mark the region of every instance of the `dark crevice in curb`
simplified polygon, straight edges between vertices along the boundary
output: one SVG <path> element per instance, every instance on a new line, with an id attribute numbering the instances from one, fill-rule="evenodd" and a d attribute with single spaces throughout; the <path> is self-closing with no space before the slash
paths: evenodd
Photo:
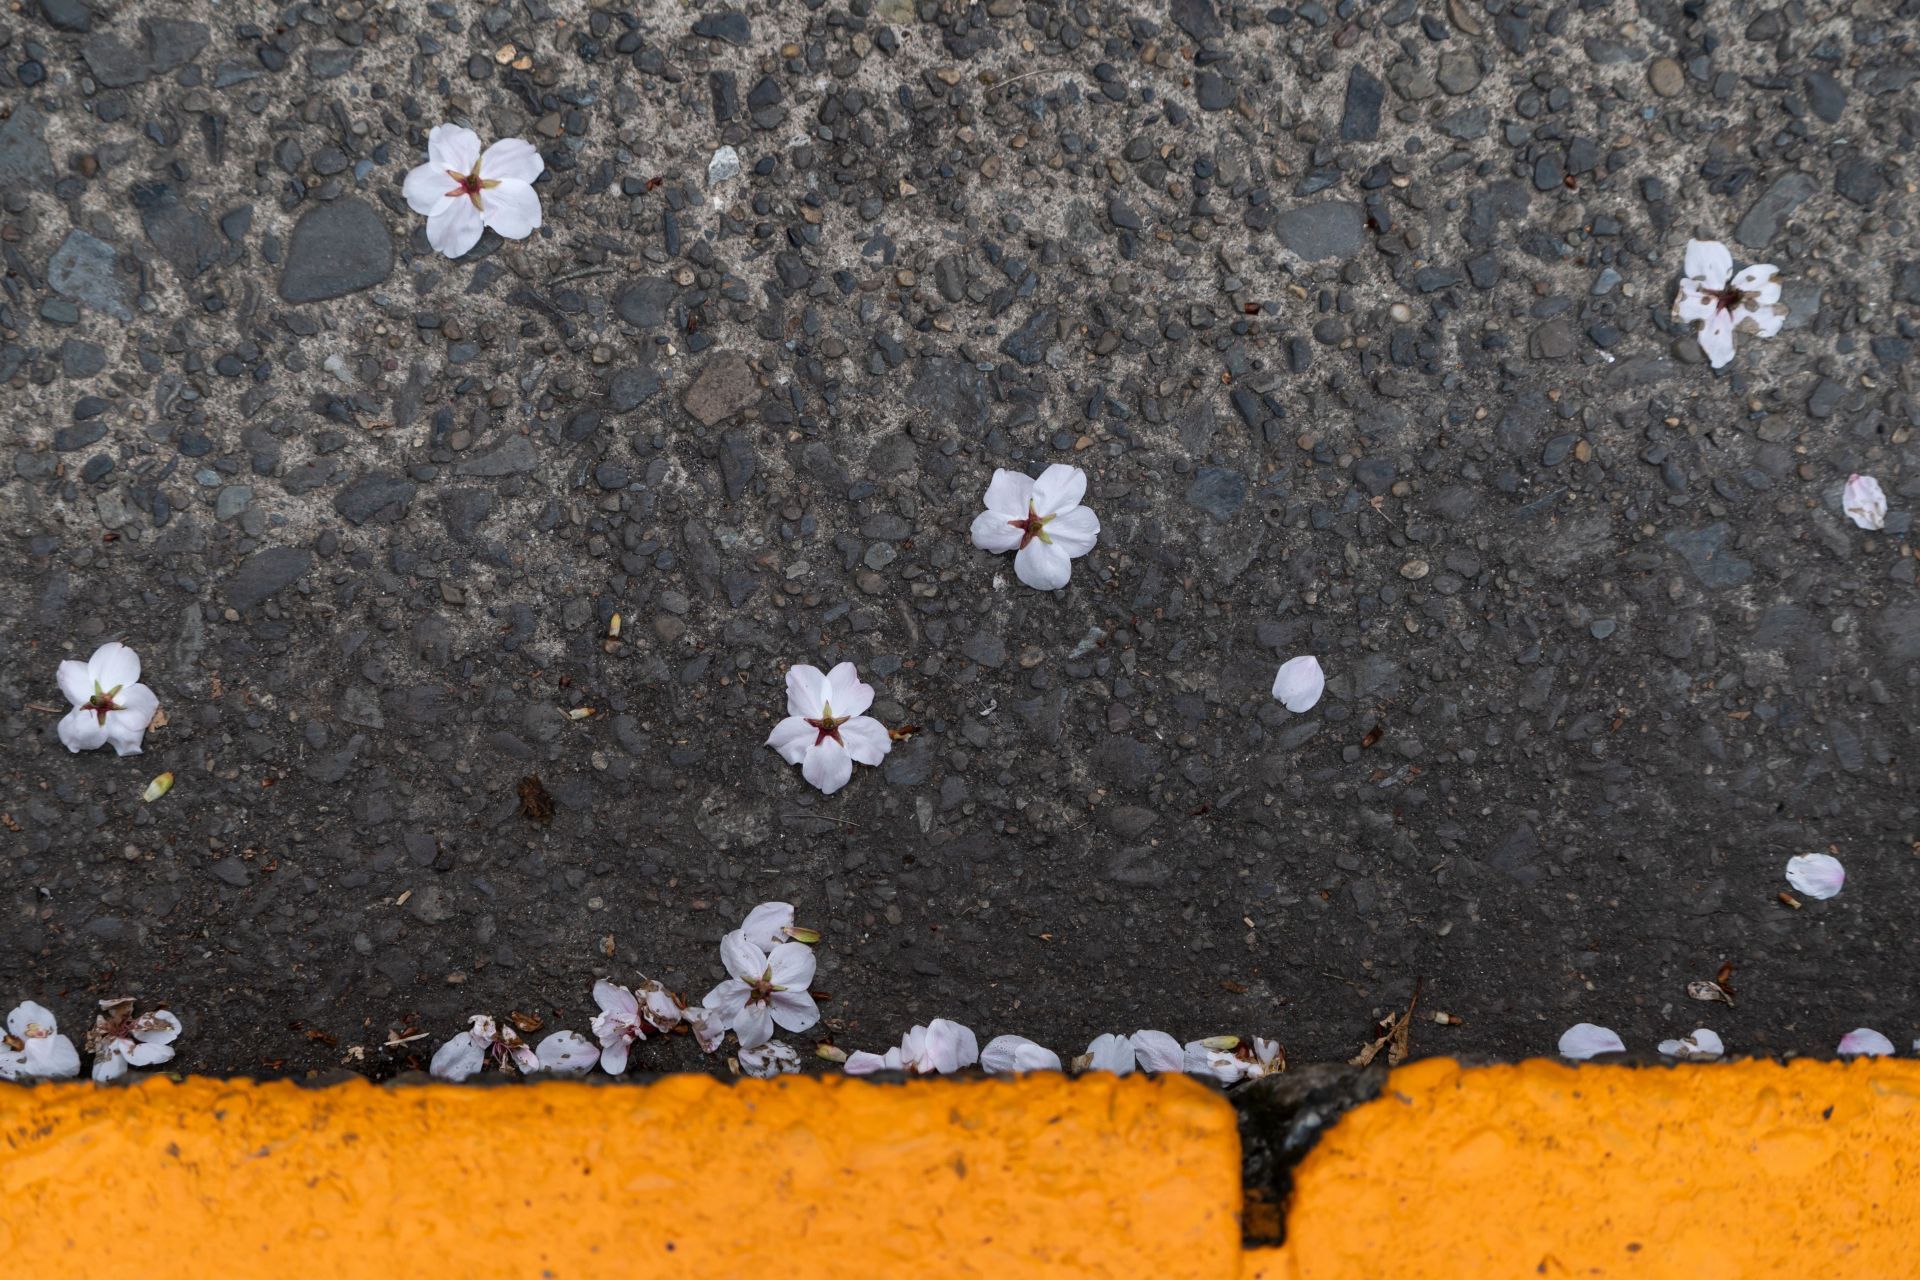
<path id="1" fill-rule="evenodd" d="M 1244 1194 L 1243 1243 L 1248 1247 L 1277 1245 L 1284 1242 L 1286 1209 L 1293 1186 L 1293 1170 L 1345 1111 L 1378 1097 L 1388 1074 L 1384 1066 L 1359 1069 L 1340 1064 L 1308 1065 L 1250 1083 L 1229 1095 L 1238 1112 Z"/>

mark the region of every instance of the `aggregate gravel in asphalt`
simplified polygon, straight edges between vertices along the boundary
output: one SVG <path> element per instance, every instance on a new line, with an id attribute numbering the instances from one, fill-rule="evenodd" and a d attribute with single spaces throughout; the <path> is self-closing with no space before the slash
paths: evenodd
<path id="1" fill-rule="evenodd" d="M 1915 1036 L 1920 600 L 1915 593 L 1920 5 L 1916 0 L 1089 2 L 845 0 L 214 5 L 29 0 L 0 19 L 0 518 L 0 1002 L 35 997 L 76 1027 L 109 994 L 177 1012 L 181 1070 L 403 1070 L 482 1010 L 586 1029 L 593 978 L 654 976 L 696 997 L 721 976 L 715 942 L 757 900 L 787 898 L 818 928 L 824 1035 L 876 1051 L 934 1015 L 1076 1051 L 1101 1030 L 1273 1034 L 1296 1061 L 1344 1059 L 1425 980 L 1415 1053 L 1542 1054 L 1576 1020 L 1614 1027 L 1634 1050 L 1709 1024 L 1735 1053 L 1826 1053 L 1851 1026 Z M 539 147 L 544 227 L 443 260 L 399 191 L 442 120 Z M 1033 593 L 966 537 L 994 467 L 1083 466 L 1104 533 L 1060 593 Z M 790 663 L 850 659 L 879 690 L 875 716 L 918 731 L 827 799 L 764 747 Z M 1717 374 L 1667 312 L 1690 234 L 1779 266 L 1791 317 Z M 55 664 L 117 637 L 139 650 L 167 718 L 138 757 L 68 754 L 55 737 Z M 1793 911 L 1777 900 L 1789 856 L 1832 849 L 1850 873 L 1842 895 Z M 1269 696 L 1276 665 L 1306 652 L 1328 671 L 1327 697 L 1297 717 Z M 1883 532 L 1857 530 L 1839 509 L 1849 473 L 1875 474 L 1892 508 Z M 1732 962 L 1737 1006 L 1693 1004 L 1684 987 Z M 638 1070 L 700 1065 L 681 1039 L 636 1047 Z M 521 812 L 529 774 L 553 800 L 546 825 Z"/>

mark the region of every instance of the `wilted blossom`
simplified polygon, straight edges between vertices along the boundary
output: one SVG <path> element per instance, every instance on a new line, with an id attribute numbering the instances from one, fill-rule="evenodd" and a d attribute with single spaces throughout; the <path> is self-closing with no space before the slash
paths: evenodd
<path id="1" fill-rule="evenodd" d="M 1051 464 L 1037 480 L 1015 471 L 996 469 L 984 498 L 985 511 L 974 518 L 970 535 L 975 546 L 994 553 L 1013 551 L 1015 574 L 1024 585 L 1041 590 L 1051 590 L 1068 585 L 1072 560 L 1088 553 L 1097 542 L 1101 524 L 1094 512 L 1080 504 L 1088 483 L 1084 470 L 1067 464 Z"/>
<path id="2" fill-rule="evenodd" d="M 1278 670 L 1272 689 L 1274 699 L 1281 702 L 1289 712 L 1300 715 L 1315 706 L 1322 696 L 1325 688 L 1325 677 L 1320 662 L 1314 656 L 1298 656 L 1282 664 Z"/>
<path id="3" fill-rule="evenodd" d="M 637 991 L 603 979 L 594 984 L 593 997 L 601 1012 L 591 1019 L 590 1028 L 600 1045 L 599 1065 L 611 1074 L 621 1074 L 626 1070 L 631 1044 L 646 1039 L 649 1033 L 662 1033 L 672 1030 L 682 1019 L 683 1012 L 679 1000 L 658 981 L 644 981 Z"/>
<path id="4" fill-rule="evenodd" d="M 1232 1084 L 1246 1077 L 1244 1061 L 1233 1052 L 1240 1044 L 1238 1036 L 1226 1035 L 1188 1042 L 1184 1047 L 1184 1070 L 1189 1074 L 1209 1077 L 1221 1084 Z"/>
<path id="5" fill-rule="evenodd" d="M 1623 1052 L 1625 1048 L 1623 1041 L 1612 1030 L 1589 1023 L 1582 1022 L 1574 1025 L 1562 1034 L 1558 1043 L 1558 1051 L 1562 1056 L 1576 1060 L 1584 1060 L 1603 1053 Z"/>
<path id="6" fill-rule="evenodd" d="M 798 1054 L 786 1044 L 777 1040 L 752 1048 L 741 1048 L 735 1056 L 741 1073 L 754 1078 L 769 1078 L 782 1074 L 799 1073 L 800 1061 Z"/>
<path id="7" fill-rule="evenodd" d="M 862 1051 L 849 1055 L 843 1067 L 847 1074 L 861 1075 L 883 1070 L 899 1070 L 914 1074 L 949 1074 L 976 1063 L 980 1057 L 977 1038 L 971 1029 L 946 1019 L 935 1019 L 924 1026 L 916 1025 L 904 1036 L 900 1045 L 880 1055 Z"/>
<path id="8" fill-rule="evenodd" d="M 886 728 L 865 713 L 875 699 L 872 687 L 860 681 L 854 663 L 844 661 L 825 674 L 809 664 L 791 666 L 786 675 L 788 716 L 775 725 L 766 742 L 789 764 L 801 764 L 804 779 L 826 794 L 833 794 L 851 779 L 853 764 L 880 765 L 893 743 Z"/>
<path id="9" fill-rule="evenodd" d="M 541 1069 L 541 1061 L 535 1051 L 526 1044 L 512 1024 L 500 1023 L 485 1014 L 470 1017 L 470 1029 L 455 1036 L 439 1048 L 432 1058 L 429 1069 L 432 1076 L 458 1083 L 479 1071 L 490 1056 L 503 1071 L 510 1065 L 523 1074 L 531 1074 Z"/>
<path id="10" fill-rule="evenodd" d="M 1893 1043 L 1878 1031 L 1868 1028 L 1857 1028 L 1844 1035 L 1837 1046 L 1836 1053 L 1840 1056 L 1891 1056 L 1896 1052 Z"/>
<path id="11" fill-rule="evenodd" d="M 108 1083 L 126 1074 L 130 1067 L 147 1067 L 170 1061 L 176 1053 L 171 1046 L 183 1027 L 175 1015 L 163 1009 L 137 1016 L 133 1014 L 134 1001 L 129 997 L 100 1000 L 100 1012 L 86 1038 L 86 1048 L 95 1055 L 91 1078 L 97 1083 Z"/>
<path id="12" fill-rule="evenodd" d="M 1249 1047 L 1244 1048 L 1240 1056 L 1242 1080 L 1254 1080 L 1269 1075 L 1283 1073 L 1286 1069 L 1286 1060 L 1279 1042 L 1254 1036 Z"/>
<path id="13" fill-rule="evenodd" d="M 775 1025 L 796 1034 L 812 1027 L 820 1020 L 817 1005 L 808 991 L 817 967 L 811 948 L 797 942 L 782 943 L 764 951 L 737 930 L 721 939 L 721 960 L 730 977 L 713 988 L 702 1001 L 737 1035 L 741 1048 L 755 1048 L 768 1042 Z"/>
<path id="14" fill-rule="evenodd" d="M 1860 528 L 1875 531 L 1883 529 L 1887 510 L 1887 501 L 1881 486 L 1874 477 L 1852 474 L 1843 489 L 1842 503 L 1845 514 Z"/>
<path id="15" fill-rule="evenodd" d="M 505 239 L 523 239 L 542 224 L 541 202 L 532 185 L 544 170 L 544 161 L 534 146 L 518 138 L 498 140 L 482 153 L 478 136 L 473 131 L 457 125 L 441 124 L 428 133 L 428 161 L 408 172 L 402 192 L 412 210 L 427 217 L 427 239 L 432 248 L 449 258 L 458 258 L 474 246 L 488 227 Z"/>
<path id="16" fill-rule="evenodd" d="M 980 1054 L 979 1062 L 983 1070 L 990 1074 L 1062 1070 L 1062 1064 L 1058 1054 L 1024 1037 L 1013 1035 L 1002 1035 L 988 1042 Z"/>
<path id="17" fill-rule="evenodd" d="M 1725 1053 L 1724 1045 L 1719 1035 L 1710 1029 L 1698 1028 L 1686 1037 L 1661 1041 L 1657 1049 L 1661 1055 L 1685 1060 L 1700 1061 L 1717 1059 Z"/>
<path id="18" fill-rule="evenodd" d="M 1785 876 L 1791 886 L 1798 892 L 1816 900 L 1830 899 L 1838 894 L 1844 885 L 1845 875 L 1844 867 L 1838 859 L 1828 854 L 1820 853 L 1791 857 L 1786 864 Z"/>
<path id="19" fill-rule="evenodd" d="M 702 1052 L 713 1053 L 719 1049 L 729 1028 L 727 1019 L 718 1009 L 704 1005 L 689 1006 L 683 1010 L 682 1017 Z"/>
<path id="20" fill-rule="evenodd" d="M 33 1001 L 23 1001 L 9 1013 L 6 1020 L 6 1039 L 0 1045 L 0 1080 L 74 1078 L 80 1073 L 80 1057 L 71 1040 L 58 1032 L 57 1022 L 51 1011 Z"/>
<path id="21" fill-rule="evenodd" d="M 1734 334 L 1739 332 L 1768 338 L 1778 333 L 1787 315 L 1777 277 L 1778 268 L 1769 264 L 1755 264 L 1734 275 L 1732 255 L 1721 242 L 1689 240 L 1686 251 L 1684 273 L 1671 313 L 1676 322 L 1698 322 L 1697 341 L 1715 369 L 1721 368 L 1734 358 Z"/>
<path id="22" fill-rule="evenodd" d="M 136 652 L 120 642 L 110 642 L 97 648 L 88 661 L 62 660 L 56 672 L 57 683 L 73 709 L 57 725 L 60 740 L 73 753 L 89 750 L 111 743 L 119 756 L 141 753 L 142 738 L 158 707 L 157 695 L 140 682 L 141 662 Z"/>

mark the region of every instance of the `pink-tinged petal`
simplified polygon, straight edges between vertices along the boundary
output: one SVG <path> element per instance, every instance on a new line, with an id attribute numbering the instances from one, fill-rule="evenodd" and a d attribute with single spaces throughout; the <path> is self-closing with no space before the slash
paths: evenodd
<path id="1" fill-rule="evenodd" d="M 1002 553 L 1018 549 L 1024 535 L 1023 530 L 1014 526 L 1011 517 L 1006 513 L 989 510 L 981 513 L 974 518 L 970 530 L 970 539 L 976 547 L 994 553 Z M 1025 520 L 1024 512 L 1017 518 Z"/>
<path id="2" fill-rule="evenodd" d="M 1787 315 L 1787 308 L 1782 304 L 1776 303 L 1753 308 L 1743 306 L 1736 308 L 1732 314 L 1736 332 L 1765 338 L 1777 335 L 1783 325 Z"/>
<path id="3" fill-rule="evenodd" d="M 1060 1061 L 1057 1055 L 1028 1039 L 1017 1035 L 1002 1035 L 994 1038 L 985 1045 L 980 1056 L 980 1066 L 988 1075 L 1043 1070 L 1060 1070 Z"/>
<path id="4" fill-rule="evenodd" d="M 1129 1042 L 1138 1066 L 1143 1071 L 1162 1073 L 1181 1072 L 1184 1068 L 1184 1049 L 1172 1036 L 1160 1031 L 1143 1029 L 1135 1032 Z"/>
<path id="5" fill-rule="evenodd" d="M 539 198 L 533 187 L 521 182 L 504 182 L 499 186 L 486 189 L 481 194 L 483 223 L 505 239 L 516 240 L 525 238 L 542 225 L 542 212 Z"/>
<path id="6" fill-rule="evenodd" d="M 976 1065 L 979 1059 L 979 1044 L 976 1035 L 972 1029 L 962 1024 L 955 1024 L 957 1040 L 957 1066 L 961 1068 Z"/>
<path id="7" fill-rule="evenodd" d="M 107 743 L 108 737 L 107 729 L 94 712 L 77 706 L 58 722 L 57 730 L 60 740 L 73 753 L 95 749 Z"/>
<path id="8" fill-rule="evenodd" d="M 795 909 L 791 903 L 773 901 L 760 904 L 753 908 L 742 924 L 739 931 L 757 946 L 768 951 L 789 940 L 787 931 L 795 922 Z"/>
<path id="9" fill-rule="evenodd" d="M 623 1075 L 629 1063 L 630 1051 L 630 1042 L 623 1039 L 611 1044 L 604 1044 L 597 1064 L 610 1075 Z"/>
<path id="10" fill-rule="evenodd" d="M 790 716 L 777 723 L 770 733 L 765 745 L 776 750 L 782 759 L 789 764 L 800 764 L 818 737 L 818 730 L 805 719 L 799 716 Z"/>
<path id="11" fill-rule="evenodd" d="M 140 754 L 143 735 L 158 709 L 158 698 L 146 685 L 134 684 L 123 689 L 116 699 L 121 709 L 109 713 L 106 726 L 108 740 L 121 756 Z"/>
<path id="12" fill-rule="evenodd" d="M 1694 281 L 1682 280 L 1670 313 L 1675 321 L 1704 323 L 1711 320 L 1718 309 L 1717 301 L 1702 291 Z"/>
<path id="13" fill-rule="evenodd" d="M 769 1006 L 764 1003 L 751 1002 L 731 1021 L 731 1026 L 742 1048 L 755 1048 L 771 1039 L 774 1027 L 774 1020 Z"/>
<path id="14" fill-rule="evenodd" d="M 410 208 L 418 214 L 429 216 L 441 213 L 453 197 L 447 194 L 455 188 L 455 182 L 445 167 L 428 162 L 409 171 L 403 183 L 403 194 Z"/>
<path id="15" fill-rule="evenodd" d="M 127 1061 L 129 1065 L 139 1067 L 158 1067 L 161 1063 L 173 1061 L 173 1046 L 169 1044 L 137 1044 L 127 1051 Z"/>
<path id="16" fill-rule="evenodd" d="M 727 1022 L 717 1011 L 702 1007 L 688 1009 L 684 1016 L 701 1050 L 711 1054 L 719 1047 L 724 1038 Z"/>
<path id="17" fill-rule="evenodd" d="M 606 1014 L 611 1014 L 629 1021 L 637 1019 L 639 1008 L 638 1001 L 630 989 L 605 979 L 595 981 L 592 994 L 597 1006 Z"/>
<path id="18" fill-rule="evenodd" d="M 109 1046 L 96 1055 L 91 1074 L 93 1081 L 98 1084 L 106 1084 L 118 1079 L 127 1073 L 128 1065 L 125 1057 L 116 1049 Z"/>
<path id="19" fill-rule="evenodd" d="M 534 1049 L 521 1042 L 508 1046 L 507 1053 L 515 1068 L 523 1075 L 531 1075 L 541 1070 L 541 1063 Z"/>
<path id="20" fill-rule="evenodd" d="M 841 662 L 828 672 L 828 698 L 834 717 L 839 718 L 862 715 L 871 707 L 875 695 L 873 688 L 859 680 L 856 666 L 851 662 Z"/>
<path id="21" fill-rule="evenodd" d="M 839 726 L 839 732 L 852 761 L 869 766 L 880 765 L 891 748 L 892 740 L 886 728 L 871 717 L 858 716 Z"/>
<path id="22" fill-rule="evenodd" d="M 728 1026 L 743 1011 L 751 995 L 751 988 L 745 983 L 736 979 L 731 979 L 715 986 L 703 999 L 703 1008 L 709 1011 L 710 1015 Z M 689 1020 L 694 1021 L 693 1011 L 689 1010 Z"/>
<path id="23" fill-rule="evenodd" d="M 650 981 L 643 985 L 644 1006 L 643 1011 L 646 1021 L 662 1032 L 669 1031 L 681 1021 L 684 1015 L 681 1003 L 658 982 Z"/>
<path id="24" fill-rule="evenodd" d="M 812 948 L 802 943 L 789 941 L 776 945 L 768 955 L 768 969 L 772 982 L 776 987 L 792 990 L 804 990 L 811 986 L 816 972 L 817 960 Z"/>
<path id="25" fill-rule="evenodd" d="M 520 138 L 500 139 L 488 147 L 481 157 L 479 166 L 482 180 L 532 184 L 544 170 L 544 161 L 535 147 Z"/>
<path id="26" fill-rule="evenodd" d="M 1047 523 L 1044 528 L 1044 535 L 1071 558 L 1077 558 L 1090 552 L 1097 542 L 1101 526 L 1096 514 L 1089 508 L 1080 505 L 1061 513 Z"/>
<path id="27" fill-rule="evenodd" d="M 1290 659 L 1279 667 L 1272 688 L 1272 696 L 1294 714 L 1303 714 L 1313 708 L 1322 697 L 1325 687 L 1324 672 L 1316 657 L 1304 655 Z"/>
<path id="28" fill-rule="evenodd" d="M 98 647 L 87 663 L 90 677 L 103 691 L 136 684 L 141 678 L 141 664 L 136 651 L 119 642 L 109 642 Z"/>
<path id="29" fill-rule="evenodd" d="M 934 1019 L 926 1028 L 921 1057 L 922 1070 L 946 1075 L 959 1069 L 960 1050 L 957 1024 L 944 1019 Z"/>
<path id="30" fill-rule="evenodd" d="M 1839 1056 L 1892 1056 L 1896 1051 L 1892 1043 L 1886 1036 L 1871 1028 L 1857 1028 L 1842 1037 L 1836 1051 Z"/>
<path id="31" fill-rule="evenodd" d="M 1064 587 L 1069 583 L 1071 572 L 1071 557 L 1057 545 L 1035 539 L 1015 554 L 1015 576 L 1025 585 L 1038 590 L 1052 590 Z"/>
<path id="32" fill-rule="evenodd" d="M 1844 512 L 1858 528 L 1877 531 L 1883 528 L 1888 506 L 1884 492 L 1875 477 L 1854 474 L 1850 476 L 1843 490 L 1842 503 Z"/>
<path id="33" fill-rule="evenodd" d="M 1034 509 L 1041 515 L 1061 514 L 1080 504 L 1087 488 L 1087 474 L 1077 466 L 1056 463 L 1048 466 L 1034 482 L 1031 499 Z"/>
<path id="34" fill-rule="evenodd" d="M 1658 1046 L 1658 1052 L 1663 1056 L 1672 1057 L 1687 1061 L 1716 1059 L 1724 1055 L 1724 1045 L 1717 1033 L 1701 1027 L 1685 1038 L 1662 1041 Z"/>
<path id="35" fill-rule="evenodd" d="M 839 742 L 830 738 L 809 748 L 802 762 L 802 773 L 805 780 L 829 796 L 844 787 L 851 777 L 853 761 L 846 748 Z"/>
<path id="36" fill-rule="evenodd" d="M 1600 1054 L 1624 1051 L 1625 1047 L 1619 1036 L 1611 1030 L 1594 1024 L 1582 1022 L 1571 1027 L 1559 1038 L 1558 1051 L 1562 1056 L 1576 1060 L 1584 1060 Z"/>
<path id="37" fill-rule="evenodd" d="M 1778 268 L 1771 264 L 1755 264 L 1743 270 L 1733 277 L 1732 286 L 1744 293 L 1757 295 L 1755 301 L 1760 305 L 1769 305 L 1780 301 L 1782 288 L 1778 281 Z"/>
<path id="38" fill-rule="evenodd" d="M 72 706 L 77 707 L 84 705 L 92 698 L 94 692 L 87 664 L 76 660 L 65 660 L 58 665 L 56 676 L 60 690 Z"/>
<path id="39" fill-rule="evenodd" d="M 1718 369 L 1731 362 L 1735 355 L 1734 334 L 1734 323 L 1730 313 L 1717 311 L 1700 330 L 1696 338 L 1712 367 Z"/>
<path id="40" fill-rule="evenodd" d="M 821 718 L 828 692 L 827 676 L 815 667 L 807 664 L 796 664 L 788 669 L 786 676 L 789 717 Z"/>
<path id="41" fill-rule="evenodd" d="M 1029 504 L 1036 484 L 1031 478 L 1019 472 L 996 468 L 984 498 L 984 504 L 988 512 L 1012 519 L 1025 519 L 1029 513 Z"/>
<path id="42" fill-rule="evenodd" d="M 1087 1046 L 1088 1070 L 1101 1071 L 1124 1076 L 1132 1073 L 1136 1065 L 1135 1049 L 1127 1038 L 1108 1032 L 1097 1037 Z"/>
<path id="43" fill-rule="evenodd" d="M 472 130 L 453 124 L 442 124 L 430 131 L 427 138 L 429 163 L 439 166 L 443 171 L 452 170 L 464 175 L 472 172 L 481 154 L 480 140 Z"/>
<path id="44" fill-rule="evenodd" d="M 580 1076 L 591 1071 L 600 1058 L 599 1048 L 577 1033 L 569 1030 L 561 1030 L 550 1034 L 541 1040 L 535 1051 L 540 1069 L 557 1074 Z"/>
<path id="45" fill-rule="evenodd" d="M 1719 289 L 1724 287 L 1732 273 L 1732 255 L 1722 242 L 1689 240 L 1686 250 L 1683 275 L 1700 281 L 1709 289 Z"/>
<path id="46" fill-rule="evenodd" d="M 898 1063 L 889 1064 L 884 1056 L 865 1051 L 856 1051 L 849 1055 L 843 1066 L 845 1074 L 858 1076 L 870 1074 L 883 1070 L 898 1069 Z"/>
<path id="47" fill-rule="evenodd" d="M 24 1001 L 9 1012 L 6 1021 L 7 1033 L 17 1039 L 25 1039 L 31 1036 L 48 1034 L 57 1030 L 57 1023 L 54 1014 L 44 1006 L 32 1001 Z"/>
<path id="48" fill-rule="evenodd" d="M 1787 861 L 1785 873 L 1786 879 L 1796 892 L 1817 900 L 1829 899 L 1841 892 L 1845 878 L 1844 868 L 1838 858 L 1822 853 L 1792 857 Z"/>
<path id="49" fill-rule="evenodd" d="M 772 1021 L 784 1030 L 795 1033 L 804 1032 L 818 1023 L 820 1016 L 817 1004 L 810 994 L 803 990 L 789 990 L 774 992 L 769 998 L 768 1010 Z"/>
<path id="50" fill-rule="evenodd" d="M 428 219 L 427 236 L 430 246 L 445 257 L 457 259 L 474 247 L 482 236 L 485 226 L 481 213 L 469 200 L 450 201 L 446 208 Z"/>
<path id="51" fill-rule="evenodd" d="M 768 959 L 766 953 L 745 937 L 741 931 L 735 930 L 725 935 L 720 942 L 720 956 L 724 967 L 734 979 L 750 983 L 760 980 L 767 971 Z"/>

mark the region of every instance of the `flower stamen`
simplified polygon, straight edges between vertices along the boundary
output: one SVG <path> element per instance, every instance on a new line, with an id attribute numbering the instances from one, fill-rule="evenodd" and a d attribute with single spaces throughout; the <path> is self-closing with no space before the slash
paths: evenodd
<path id="1" fill-rule="evenodd" d="M 1028 514 L 1024 520 L 1009 520 L 1009 526 L 1022 530 L 1022 537 L 1018 549 L 1024 549 L 1036 536 L 1042 542 L 1050 545 L 1052 540 L 1045 530 L 1045 525 L 1056 517 L 1051 514 L 1045 516 L 1038 514 L 1030 499 Z"/>
<path id="2" fill-rule="evenodd" d="M 112 689 L 103 691 L 97 681 L 94 684 L 94 693 L 83 708 L 96 714 L 99 725 L 105 726 L 108 713 L 124 709 L 113 700 L 125 685 L 116 685 Z"/>
<path id="3" fill-rule="evenodd" d="M 850 717 L 845 716 L 837 717 L 833 716 L 830 701 L 822 704 L 822 715 L 817 718 L 807 718 L 805 722 L 817 731 L 815 746 L 819 745 L 829 738 L 844 746 L 838 730 Z"/>

